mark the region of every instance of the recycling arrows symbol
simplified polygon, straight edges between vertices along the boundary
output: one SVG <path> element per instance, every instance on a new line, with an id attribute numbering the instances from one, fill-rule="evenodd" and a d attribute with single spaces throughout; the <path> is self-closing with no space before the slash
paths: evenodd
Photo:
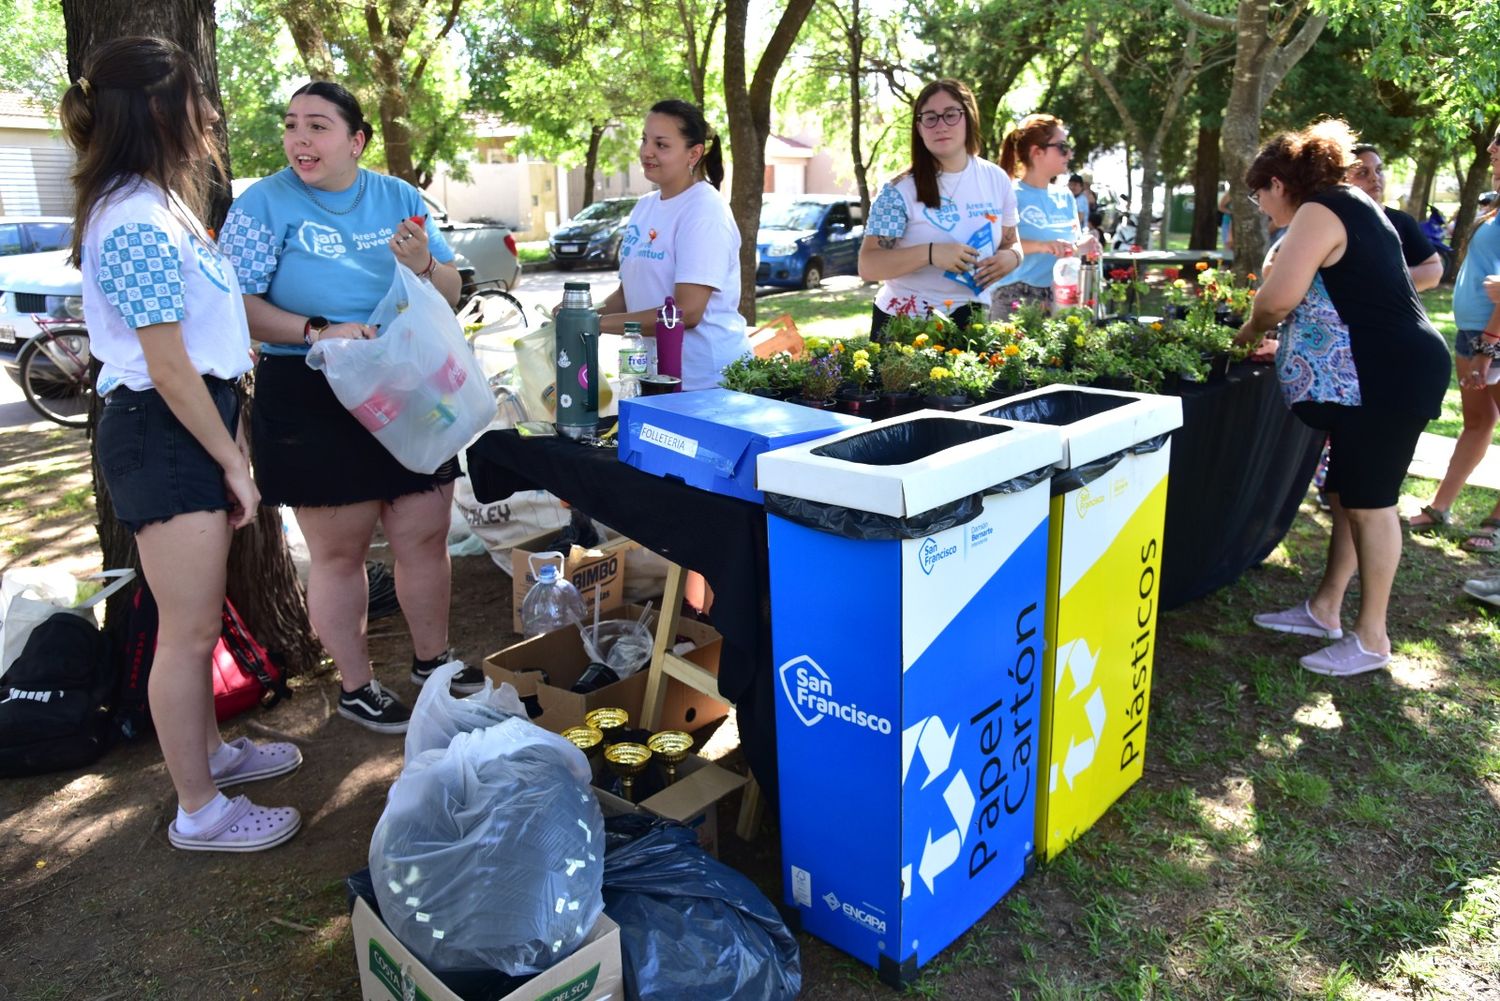
<path id="1" fill-rule="evenodd" d="M 1061 770 L 1056 763 L 1052 763 L 1049 781 L 1049 791 L 1056 792 L 1060 772 L 1070 790 L 1074 788 L 1076 778 L 1093 763 L 1099 742 L 1105 727 L 1107 712 L 1102 690 L 1096 686 L 1084 704 L 1084 711 L 1092 734 L 1079 742 L 1070 734 Z M 1061 690 L 1065 673 L 1073 677 L 1073 690 L 1070 697 L 1076 698 L 1092 681 L 1099 655 L 1090 650 L 1085 640 L 1080 639 L 1059 645 L 1057 659 L 1060 666 L 1056 676 L 1055 691 Z"/>
<path id="2" fill-rule="evenodd" d="M 921 855 L 915 869 L 929 892 L 935 893 L 935 879 L 958 860 L 977 801 L 969 782 L 961 769 L 954 773 L 941 795 L 956 826 L 934 841 L 931 827 L 927 830 Z M 939 779 L 950 767 L 959 733 L 958 725 L 950 732 L 939 717 L 932 716 L 923 719 L 902 732 L 903 767 L 902 780 L 904 784 L 910 774 L 913 761 L 920 754 L 926 774 L 920 788 L 925 789 Z M 902 870 L 904 896 L 910 896 L 912 867 L 909 863 Z"/>

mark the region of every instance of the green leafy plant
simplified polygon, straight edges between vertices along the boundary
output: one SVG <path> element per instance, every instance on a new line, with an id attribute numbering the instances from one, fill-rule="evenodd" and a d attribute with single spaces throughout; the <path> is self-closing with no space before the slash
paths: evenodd
<path id="1" fill-rule="evenodd" d="M 931 365 L 927 358 L 909 347 L 904 348 L 887 345 L 880 352 L 877 373 L 882 390 L 887 393 L 902 393 L 914 391 L 926 376 Z"/>
<path id="2" fill-rule="evenodd" d="M 803 371 L 800 386 L 800 396 L 809 401 L 826 402 L 833 398 L 843 380 L 838 358 L 829 355 L 807 361 Z"/>

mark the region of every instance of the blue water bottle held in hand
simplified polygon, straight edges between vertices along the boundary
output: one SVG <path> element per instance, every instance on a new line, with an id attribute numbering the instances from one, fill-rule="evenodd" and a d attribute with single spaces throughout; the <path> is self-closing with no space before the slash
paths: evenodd
<path id="1" fill-rule="evenodd" d="M 576 625 L 584 620 L 585 610 L 579 592 L 562 573 L 565 563 L 564 555 L 555 551 L 529 555 L 528 562 L 536 582 L 527 593 L 522 603 L 521 616 L 523 635 L 528 638 Z M 545 561 L 538 569 L 538 561 Z"/>

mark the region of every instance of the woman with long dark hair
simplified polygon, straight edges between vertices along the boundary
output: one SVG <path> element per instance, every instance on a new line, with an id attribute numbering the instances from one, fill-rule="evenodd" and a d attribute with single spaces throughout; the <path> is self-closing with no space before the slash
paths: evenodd
<path id="1" fill-rule="evenodd" d="M 1252 198 L 1274 226 L 1288 228 L 1275 250 L 1275 265 L 1261 286 L 1237 340 L 1253 344 L 1285 318 L 1289 329 L 1282 335 L 1278 366 L 1289 404 L 1306 424 L 1329 433 L 1330 455 L 1324 490 L 1330 503 L 1333 522 L 1325 571 L 1313 596 L 1295 608 L 1254 616 L 1262 628 L 1334 640 L 1333 644 L 1300 659 L 1306 669 L 1324 675 L 1351 676 L 1385 667 L 1391 656 L 1386 614 L 1403 541 L 1395 503 L 1421 431 L 1438 414 L 1451 371 L 1447 347 L 1427 318 L 1406 266 L 1398 236 L 1380 208 L 1363 192 L 1344 183 L 1354 158 L 1354 135 L 1342 121 L 1327 121 L 1273 138 L 1260 151 L 1245 176 Z M 1360 614 L 1347 634 L 1341 627 L 1342 600 L 1356 569 L 1360 578 Z"/>
<path id="2" fill-rule="evenodd" d="M 102 363 L 96 387 L 104 402 L 96 433 L 97 455 L 117 516 L 134 534 L 143 572 L 159 609 L 159 632 L 148 689 L 153 721 L 179 804 L 167 838 L 179 849 L 240 852 L 267 849 L 290 839 L 301 825 L 298 810 L 255 806 L 244 795 L 228 800 L 218 788 L 287 773 L 301 764 L 301 753 L 290 743 L 222 742 L 215 722 L 210 667 L 219 633 L 231 536 L 252 521 L 260 500 L 243 445 L 235 383 L 250 367 L 249 336 L 236 278 L 202 223 L 206 186 L 219 157 L 209 129 L 218 118 L 186 53 L 168 40 L 129 36 L 105 43 L 86 55 L 83 75 L 65 92 L 60 108 L 65 136 L 76 151 L 73 261 L 80 269 L 92 352 Z"/>
<path id="3" fill-rule="evenodd" d="M 620 283 L 601 304 L 601 332 L 622 334 L 625 322 L 636 321 L 649 333 L 667 296 L 674 299 L 683 323 L 682 390 L 708 389 L 718 385 L 723 368 L 751 350 L 740 312 L 739 229 L 718 190 L 724 176 L 720 141 L 697 106 L 674 98 L 656 103 L 648 112 L 643 125 L 639 157 L 646 177 L 658 189 L 637 201 L 626 224 L 620 250 Z"/>
<path id="4" fill-rule="evenodd" d="M 336 82 L 314 81 L 295 91 L 283 116 L 283 148 L 289 167 L 256 183 L 236 200 L 225 223 L 220 241 L 240 277 L 251 333 L 261 343 L 252 426 L 257 479 L 264 503 L 292 506 L 312 557 L 306 594 L 310 620 L 340 674 L 339 715 L 377 733 L 398 734 L 406 730 L 410 710 L 377 680 L 367 654 L 368 581 L 364 563 L 377 525 L 382 528 L 395 559 L 396 593 L 414 645 L 409 679 L 420 687 L 438 666 L 452 659 L 447 644 L 452 575 L 446 539 L 457 461 L 451 458 L 430 475 L 408 471 L 337 399 L 323 374 L 305 365 L 310 345 L 327 338 L 371 338 L 377 333 L 364 323 L 391 286 L 399 263 L 433 285 L 450 304 L 457 301 L 461 283 L 452 252 L 435 225 L 427 225 L 425 203 L 410 183 L 360 167 L 360 159 L 373 133 L 356 98 Z M 452 690 L 463 695 L 483 685 L 479 669 L 467 666 L 453 679 Z"/>
<path id="5" fill-rule="evenodd" d="M 859 257 L 859 274 L 864 280 L 882 282 L 873 306 L 871 336 L 879 341 L 891 316 L 902 313 L 921 316 L 942 310 L 962 327 L 988 300 L 988 287 L 1017 269 L 1024 256 L 1017 232 L 1017 203 L 1011 180 L 998 166 L 980 157 L 981 118 L 972 91 L 959 80 L 944 79 L 927 84 L 914 100 L 910 142 L 911 167 L 882 188 L 871 206 Z"/>

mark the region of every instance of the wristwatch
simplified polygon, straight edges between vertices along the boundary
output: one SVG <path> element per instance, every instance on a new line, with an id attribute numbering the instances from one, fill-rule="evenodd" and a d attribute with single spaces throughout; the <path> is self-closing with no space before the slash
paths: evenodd
<path id="1" fill-rule="evenodd" d="M 315 343 L 314 334 L 321 335 L 322 331 L 330 325 L 327 317 L 316 315 L 308 318 L 304 325 L 303 338 L 306 346 L 311 347 Z"/>

